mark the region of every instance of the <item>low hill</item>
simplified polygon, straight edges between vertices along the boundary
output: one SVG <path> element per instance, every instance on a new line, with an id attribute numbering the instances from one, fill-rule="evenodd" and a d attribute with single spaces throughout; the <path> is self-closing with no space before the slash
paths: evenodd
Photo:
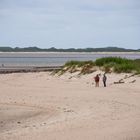
<path id="1" fill-rule="evenodd" d="M 136 49 L 128 49 L 116 47 L 112 47 L 98 48 L 77 48 L 79 49 L 74 48 L 62 49 L 58 49 L 53 47 L 51 48 L 43 49 L 36 47 L 31 47 L 21 48 L 17 47 L 15 48 L 3 46 L 4 47 L 0 47 L 0 52 L 140 52 L 140 49 L 134 50 Z"/>

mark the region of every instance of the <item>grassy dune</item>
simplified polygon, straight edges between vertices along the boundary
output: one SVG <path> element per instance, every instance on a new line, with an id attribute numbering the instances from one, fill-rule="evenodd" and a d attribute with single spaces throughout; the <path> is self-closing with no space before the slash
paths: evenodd
<path id="1" fill-rule="evenodd" d="M 106 57 L 102 58 L 96 59 L 96 61 L 70 61 L 66 63 L 63 67 L 61 71 L 62 74 L 67 71 L 71 72 L 72 73 L 78 71 L 82 72 L 81 73 L 81 74 L 85 74 L 92 73 L 94 71 L 98 70 L 98 69 L 102 70 L 106 72 L 110 72 L 123 73 L 121 72 L 128 73 L 133 73 L 140 74 L 140 59 L 132 60 L 124 58 L 116 57 Z"/>

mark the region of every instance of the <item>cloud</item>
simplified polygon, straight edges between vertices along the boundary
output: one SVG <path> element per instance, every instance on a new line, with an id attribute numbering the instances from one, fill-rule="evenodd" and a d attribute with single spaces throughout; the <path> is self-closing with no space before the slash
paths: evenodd
<path id="1" fill-rule="evenodd" d="M 75 0 L 26 0 L 22 1 L 18 0 L 0 0 L 0 39 L 1 37 L 0 45 L 21 46 L 26 46 L 37 45 L 40 47 L 51 47 L 52 43 L 56 47 L 101 47 L 113 45 L 117 46 L 118 43 L 120 47 L 131 47 L 133 43 L 135 47 L 138 48 L 140 42 L 137 36 L 140 36 L 138 32 L 140 28 L 140 1 L 138 0 Z"/>

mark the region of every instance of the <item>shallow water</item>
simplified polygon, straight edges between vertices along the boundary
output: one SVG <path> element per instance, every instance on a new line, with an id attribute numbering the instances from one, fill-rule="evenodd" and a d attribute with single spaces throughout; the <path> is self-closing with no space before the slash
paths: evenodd
<path id="1" fill-rule="evenodd" d="M 82 61 L 89 60 L 96 60 L 98 58 L 111 56 L 115 56 L 124 58 L 135 59 L 140 59 L 140 53 L 48 53 L 44 52 L 42 53 L 34 52 L 36 53 L 0 53 L 0 66 L 4 65 L 5 66 L 59 66 L 64 64 L 65 62 L 73 60 L 78 60 Z"/>

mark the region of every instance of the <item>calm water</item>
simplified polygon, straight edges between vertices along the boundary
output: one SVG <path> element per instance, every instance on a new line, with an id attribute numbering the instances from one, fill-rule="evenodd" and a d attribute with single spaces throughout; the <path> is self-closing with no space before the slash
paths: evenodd
<path id="1" fill-rule="evenodd" d="M 127 54 L 129 53 L 124 54 L 120 53 L 121 54 L 116 53 L 112 54 L 94 53 L 0 53 L 0 67 L 3 63 L 5 67 L 6 66 L 57 66 L 62 65 L 66 62 L 72 60 L 82 60 L 80 61 L 89 60 L 96 60 L 98 58 L 111 56 L 115 56 L 132 59 L 140 59 L 140 53 L 135 53 Z"/>

